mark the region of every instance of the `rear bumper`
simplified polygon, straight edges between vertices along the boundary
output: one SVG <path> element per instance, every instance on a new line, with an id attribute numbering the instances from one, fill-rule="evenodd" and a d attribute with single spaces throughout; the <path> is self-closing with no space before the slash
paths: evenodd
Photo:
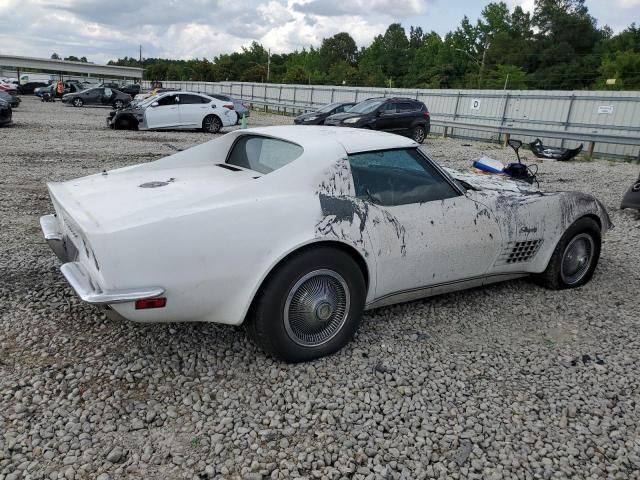
<path id="1" fill-rule="evenodd" d="M 132 302 L 145 299 L 154 298 L 160 296 L 164 293 L 164 289 L 160 287 L 153 287 L 134 289 L 113 290 L 109 291 L 102 290 L 92 279 L 86 269 L 78 262 L 70 262 L 62 265 L 61 270 L 66 279 L 79 297 L 87 303 L 100 305 Z"/>
<path id="2" fill-rule="evenodd" d="M 72 261 L 78 257 L 74 247 L 71 252 L 71 243 L 66 242 L 55 215 L 45 215 L 40 218 L 40 223 L 45 239 L 50 247 L 62 262 L 61 271 L 78 296 L 87 303 L 100 305 L 132 302 L 161 296 L 166 291 L 161 287 L 146 287 L 126 289 L 104 290 L 91 277 L 88 271 L 80 262 Z"/>
<path id="3" fill-rule="evenodd" d="M 60 260 L 64 263 L 69 262 L 73 255 L 67 249 L 65 240 L 63 234 L 60 229 L 56 216 L 52 214 L 40 217 L 40 223 L 43 234 L 46 241 L 49 246 Z"/>

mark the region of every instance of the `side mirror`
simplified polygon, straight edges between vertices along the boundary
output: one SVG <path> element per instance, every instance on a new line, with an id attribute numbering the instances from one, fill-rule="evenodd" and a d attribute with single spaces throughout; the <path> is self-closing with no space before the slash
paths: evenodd
<path id="1" fill-rule="evenodd" d="M 153 107 L 158 107 L 159 105 L 160 104 L 156 101 L 152 102 L 150 106 Z"/>
<path id="2" fill-rule="evenodd" d="M 382 110 L 378 110 L 377 112 L 376 110 L 376 117 L 378 117 L 382 116 L 383 113 Z"/>

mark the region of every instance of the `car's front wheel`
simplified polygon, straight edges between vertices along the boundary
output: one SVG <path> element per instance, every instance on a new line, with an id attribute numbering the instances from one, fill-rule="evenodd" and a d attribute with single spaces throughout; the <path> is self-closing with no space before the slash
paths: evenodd
<path id="1" fill-rule="evenodd" d="M 537 280 L 543 285 L 552 289 L 564 289 L 580 287 L 588 282 L 591 278 L 599 260 L 601 245 L 601 231 L 599 225 L 592 218 L 584 217 L 572 224 L 562 236 L 555 249 L 545 271 L 537 276 Z"/>
<path id="2" fill-rule="evenodd" d="M 115 100 L 113 104 L 113 108 L 117 110 L 120 109 L 121 109 L 124 107 L 124 103 L 122 100 L 118 99 L 116 100 Z"/>
<path id="3" fill-rule="evenodd" d="M 310 360 L 334 353 L 345 345 L 354 336 L 361 319 L 366 292 L 364 277 L 358 265 L 348 253 L 329 247 L 318 247 L 293 256 L 275 271 L 267 280 L 256 298 L 248 324 L 249 332 L 259 346 L 269 354 L 286 361 L 297 362 Z"/>
<path id="4" fill-rule="evenodd" d="M 213 133 L 213 134 L 217 133 L 221 130 L 222 126 L 222 122 L 221 122 L 220 118 L 215 115 L 209 115 L 204 118 L 202 127 L 205 132 Z"/>
<path id="5" fill-rule="evenodd" d="M 80 98 L 75 98 L 72 103 L 74 107 L 82 107 L 84 103 L 82 99 Z"/>
<path id="6" fill-rule="evenodd" d="M 413 128 L 411 138 L 416 142 L 420 144 L 422 144 L 424 141 L 426 137 L 426 130 L 423 125 L 418 125 Z"/>

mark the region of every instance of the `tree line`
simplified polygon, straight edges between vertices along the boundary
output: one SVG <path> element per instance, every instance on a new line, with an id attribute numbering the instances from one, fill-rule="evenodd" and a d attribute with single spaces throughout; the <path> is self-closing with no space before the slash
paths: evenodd
<path id="1" fill-rule="evenodd" d="M 126 57 L 108 63 L 114 65 L 144 67 L 147 80 L 236 81 L 306 84 L 321 84 L 413 88 L 455 88 L 568 90 L 581 89 L 640 89 L 640 29 L 633 23 L 615 36 L 608 26 L 600 27 L 582 0 L 536 0 L 532 15 L 517 6 L 511 11 L 505 2 L 493 2 L 485 6 L 479 19 L 474 24 L 465 16 L 455 30 L 442 37 L 434 31 L 425 31 L 420 27 L 410 26 L 408 31 L 398 23 L 391 24 L 384 33 L 375 37 L 370 45 L 359 49 L 349 32 L 343 32 L 324 39 L 319 47 L 311 47 L 289 53 L 271 54 L 257 41 L 238 52 L 220 55 L 212 59 L 175 60 L 156 58 L 137 59 Z"/>

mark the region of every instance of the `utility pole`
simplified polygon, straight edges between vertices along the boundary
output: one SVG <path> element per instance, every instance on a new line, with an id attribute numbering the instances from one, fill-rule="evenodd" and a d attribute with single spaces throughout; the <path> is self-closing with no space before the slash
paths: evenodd
<path id="1" fill-rule="evenodd" d="M 140 43 L 139 48 L 139 61 L 141 65 L 142 62 L 142 47 Z"/>
<path id="2" fill-rule="evenodd" d="M 268 53 L 267 70 L 267 83 L 269 83 L 270 75 L 270 49 L 268 49 Z"/>

